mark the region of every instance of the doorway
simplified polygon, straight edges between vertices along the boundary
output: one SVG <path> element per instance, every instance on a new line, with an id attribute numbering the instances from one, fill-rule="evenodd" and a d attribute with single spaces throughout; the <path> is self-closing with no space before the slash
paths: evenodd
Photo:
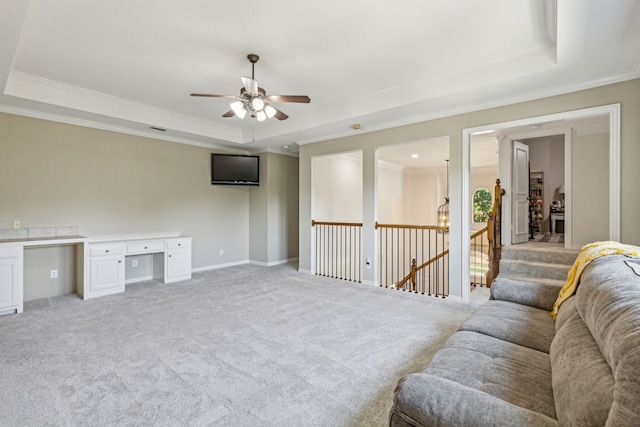
<path id="1" fill-rule="evenodd" d="M 571 217 L 570 225 L 565 223 L 565 247 L 580 248 L 583 239 L 588 235 L 590 224 L 597 223 L 598 233 L 603 233 L 606 240 L 620 240 L 620 103 L 602 106 L 530 118 L 463 129 L 461 145 L 462 158 L 461 169 L 462 185 L 458 194 L 452 192 L 452 197 L 458 196 L 462 199 L 461 222 L 461 230 L 464 237 L 469 231 L 470 210 L 466 200 L 470 197 L 469 182 L 469 154 L 472 135 L 487 134 L 494 135 L 498 140 L 500 156 L 499 165 L 499 176 L 506 193 L 503 199 L 503 206 L 512 206 L 512 140 L 517 139 L 530 138 L 565 133 L 565 217 Z M 591 147 L 597 144 L 600 150 L 596 157 L 587 150 L 573 150 L 571 138 L 577 133 L 570 127 L 572 121 L 592 119 L 598 128 L 603 122 L 608 130 L 604 140 L 607 144 L 601 144 L 602 136 L 592 137 L 587 125 L 582 135 L 581 147 Z M 462 267 L 462 271 L 468 274 L 469 268 L 468 256 L 470 249 L 465 239 L 452 242 L 451 248 L 456 259 L 451 261 Z M 502 241 L 504 245 L 511 245 L 512 214 L 511 209 L 503 209 Z M 583 183 L 583 191 L 572 191 L 573 168 L 588 182 Z M 597 182 L 598 189 L 603 191 L 597 194 L 587 187 Z M 587 172 L 591 169 L 601 172 L 592 178 Z M 468 301 L 469 296 L 463 287 L 463 301 Z M 598 206 L 597 213 L 591 214 L 593 206 Z M 551 133 L 551 127 L 555 127 L 555 132 Z"/>
<path id="2" fill-rule="evenodd" d="M 565 229 L 570 228 L 570 217 L 565 217 L 565 159 L 564 134 L 523 139 L 518 142 L 527 146 L 529 155 L 527 180 L 528 186 L 528 237 L 526 241 L 537 243 L 541 242 L 558 243 L 565 243 Z"/>

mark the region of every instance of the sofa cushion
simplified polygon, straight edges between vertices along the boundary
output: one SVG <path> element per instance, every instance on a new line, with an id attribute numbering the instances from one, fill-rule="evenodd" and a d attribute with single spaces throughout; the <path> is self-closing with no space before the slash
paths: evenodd
<path id="1" fill-rule="evenodd" d="M 551 371 L 549 355 L 543 352 L 502 340 L 486 335 L 470 331 L 460 331 L 453 334 L 436 354 L 424 373 L 430 375 L 444 378 L 483 392 L 523 408 L 540 413 L 552 419 L 556 418 L 551 381 Z"/>
<path id="2" fill-rule="evenodd" d="M 576 299 L 574 295 L 565 301 L 560 307 L 558 313 L 555 323 L 555 327 L 556 333 L 564 323 L 570 318 L 574 316 L 579 316 L 576 306 Z"/>
<path id="3" fill-rule="evenodd" d="M 583 271 L 580 284 L 576 292 L 576 307 L 603 355 L 613 374 L 615 382 L 612 407 L 606 425 L 640 425 L 640 351 L 640 278 L 624 261 L 630 258 L 620 255 L 600 258 L 594 261 Z"/>
<path id="4" fill-rule="evenodd" d="M 549 352 L 550 345 L 555 333 L 555 322 L 548 311 L 507 301 L 491 300 L 477 308 L 473 315 L 468 318 L 459 329 L 476 332 L 547 353 Z"/>
<path id="5" fill-rule="evenodd" d="M 558 330 L 550 351 L 552 371 L 552 383 L 558 421 L 564 426 L 601 426 L 605 425 L 613 400 L 614 379 L 610 368 L 602 355 L 598 346 L 576 310 L 572 310 L 573 314 L 566 319 Z M 564 303 L 560 308 L 559 314 L 568 310 Z"/>
<path id="6" fill-rule="evenodd" d="M 557 427 L 561 426 L 556 420 L 537 412 L 526 409 L 480 391 L 447 379 L 423 373 L 415 373 L 403 377 L 396 388 L 394 398 L 394 405 L 390 413 L 389 422 L 390 427 L 420 427 L 424 426 L 479 427 L 511 427 L 516 426 Z"/>
<path id="7" fill-rule="evenodd" d="M 562 286 L 547 283 L 516 280 L 509 279 L 498 276 L 491 286 L 490 293 L 490 299 L 509 301 L 542 309 L 551 311 L 554 303 Z"/>

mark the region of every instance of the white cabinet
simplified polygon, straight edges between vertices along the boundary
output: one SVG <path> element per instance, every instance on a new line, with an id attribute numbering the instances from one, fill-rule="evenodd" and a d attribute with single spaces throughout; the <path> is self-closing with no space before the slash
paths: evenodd
<path id="1" fill-rule="evenodd" d="M 20 246 L 9 246 L 5 247 L 0 247 L 0 314 L 15 313 L 19 313 L 23 312 L 22 266 L 23 262 L 23 248 Z"/>
<path id="2" fill-rule="evenodd" d="M 192 274 L 191 271 L 191 238 L 178 238 L 174 239 L 166 239 L 166 249 L 165 253 L 166 257 L 165 262 L 165 283 L 190 279 Z"/>
<path id="3" fill-rule="evenodd" d="M 91 247 L 90 252 L 90 279 L 89 294 L 84 297 L 88 298 L 122 292 L 125 290 L 125 280 L 124 245 L 96 245 Z"/>
<path id="4" fill-rule="evenodd" d="M 153 254 L 153 263 L 157 263 L 157 276 L 163 275 L 164 281 L 166 283 L 190 279 L 192 275 L 191 250 L 192 237 L 163 237 L 161 238 L 154 238 L 96 241 L 89 244 L 85 254 L 89 260 L 87 267 L 89 271 L 82 295 L 84 299 L 107 295 L 125 291 L 125 257 L 130 256 L 149 255 Z M 156 267 L 152 266 L 155 278 Z"/>

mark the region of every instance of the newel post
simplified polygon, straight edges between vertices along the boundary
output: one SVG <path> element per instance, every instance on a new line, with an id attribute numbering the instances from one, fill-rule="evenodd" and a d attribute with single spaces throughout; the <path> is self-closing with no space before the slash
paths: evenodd
<path id="1" fill-rule="evenodd" d="M 416 259 L 412 259 L 411 268 L 411 275 L 412 289 L 415 293 L 416 288 L 416 284 L 417 280 L 416 281 L 417 273 L 417 263 Z"/>

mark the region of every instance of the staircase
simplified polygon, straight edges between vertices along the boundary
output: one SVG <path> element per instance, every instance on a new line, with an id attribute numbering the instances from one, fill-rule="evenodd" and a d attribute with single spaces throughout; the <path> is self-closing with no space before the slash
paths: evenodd
<path id="1" fill-rule="evenodd" d="M 565 283 L 568 272 L 572 266 L 579 251 L 571 249 L 565 249 L 556 244 L 534 243 L 525 243 L 517 245 L 503 246 L 500 264 L 500 272 L 497 280 L 505 278 L 513 280 L 529 282 L 542 282 L 556 285 L 560 287 Z"/>

